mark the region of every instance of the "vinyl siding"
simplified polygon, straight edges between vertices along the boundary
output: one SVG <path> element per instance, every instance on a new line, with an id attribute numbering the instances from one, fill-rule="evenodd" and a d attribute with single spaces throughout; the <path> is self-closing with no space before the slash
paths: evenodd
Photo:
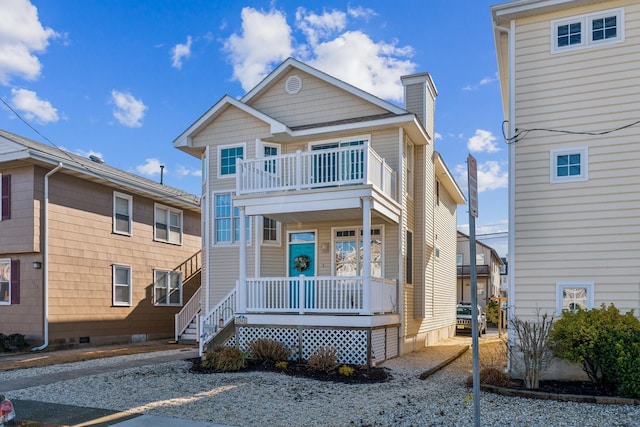
<path id="1" fill-rule="evenodd" d="M 34 179 L 34 166 L 7 169 L 0 169 L 0 174 L 11 174 L 11 219 L 0 221 L 0 254 L 38 252 L 40 248 L 39 236 L 40 226 L 40 204 L 35 195 L 37 183 Z M 42 184 L 38 184 L 39 190 L 42 191 Z"/>
<path id="2" fill-rule="evenodd" d="M 623 311 L 640 310 L 640 288 L 637 281 L 640 271 L 637 254 L 640 247 L 640 225 L 637 196 L 640 192 L 640 171 L 637 167 L 640 150 L 637 143 L 640 134 L 637 126 L 598 136 L 561 134 L 549 132 L 531 132 L 515 143 L 515 263 L 513 271 L 516 285 L 516 315 L 531 316 L 538 310 L 555 313 L 555 290 L 557 281 L 593 281 L 595 285 L 595 305 L 614 303 Z M 630 1 L 615 1 L 522 20 L 516 24 L 516 127 L 520 129 L 540 128 L 592 132 L 614 129 L 638 120 L 637 101 L 640 97 L 640 69 L 636 66 L 640 59 L 640 5 Z M 617 8 L 624 5 L 625 25 L 625 42 L 550 54 L 550 20 Z M 588 147 L 588 181 L 550 184 L 550 150 Z"/>
<path id="3" fill-rule="evenodd" d="M 270 88 L 249 104 L 255 108 L 290 127 L 341 120 L 385 113 L 385 110 L 358 97 L 350 94 L 338 88 L 299 70 L 292 70 L 273 83 Z M 285 83 L 290 75 L 298 75 L 302 80 L 302 89 L 296 94 L 288 94 L 285 89 Z"/>

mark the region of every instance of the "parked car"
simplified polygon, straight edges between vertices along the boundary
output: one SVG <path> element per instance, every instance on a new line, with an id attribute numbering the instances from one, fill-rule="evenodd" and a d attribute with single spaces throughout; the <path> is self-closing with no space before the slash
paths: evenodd
<path id="1" fill-rule="evenodd" d="M 15 418 L 15 413 L 12 402 L 6 398 L 3 394 L 0 393 L 0 425 L 7 423 Z"/>
<path id="2" fill-rule="evenodd" d="M 456 317 L 457 321 L 456 326 L 456 334 L 462 332 L 472 334 L 472 307 L 471 303 L 461 302 L 457 306 L 457 310 Z M 478 312 L 478 337 L 487 332 L 487 323 L 486 314 L 479 305 L 477 306 Z"/>

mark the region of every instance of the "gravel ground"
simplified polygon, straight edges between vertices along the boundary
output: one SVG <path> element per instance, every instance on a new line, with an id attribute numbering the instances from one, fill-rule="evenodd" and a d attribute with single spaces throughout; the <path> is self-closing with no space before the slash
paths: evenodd
<path id="1" fill-rule="evenodd" d="M 234 426 L 473 426 L 473 394 L 464 384 L 472 365 L 470 351 L 442 370 L 425 380 L 417 378 L 425 369 L 425 360 L 437 347 L 388 361 L 383 365 L 391 371 L 393 378 L 385 383 L 371 384 L 349 384 L 322 382 L 273 373 L 253 372 L 226 374 L 192 374 L 188 372 L 190 364 L 184 360 L 102 374 L 7 392 L 9 399 L 24 399 L 109 409 L 211 422 Z M 537 400 L 502 396 L 481 392 L 481 425 L 488 426 L 640 426 L 640 407 L 627 405 L 605 405 Z M 3 381 L 24 377 L 92 366 L 117 364 L 132 358 L 149 357 L 143 354 L 1 373 Z"/>

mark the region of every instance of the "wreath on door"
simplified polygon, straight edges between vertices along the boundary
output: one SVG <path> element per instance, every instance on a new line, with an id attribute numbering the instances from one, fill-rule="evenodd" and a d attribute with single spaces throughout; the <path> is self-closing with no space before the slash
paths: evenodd
<path id="1" fill-rule="evenodd" d="M 294 264 L 296 271 L 301 272 L 305 271 L 309 268 L 310 264 L 310 260 L 309 256 L 305 255 L 301 255 L 294 258 Z"/>

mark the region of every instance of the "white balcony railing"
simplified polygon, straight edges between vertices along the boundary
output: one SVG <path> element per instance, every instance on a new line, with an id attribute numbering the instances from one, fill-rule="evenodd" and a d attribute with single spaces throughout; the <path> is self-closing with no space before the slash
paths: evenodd
<path id="1" fill-rule="evenodd" d="M 308 189 L 361 184 L 371 184 L 396 201 L 396 174 L 386 162 L 368 146 L 350 146 L 338 148 L 305 152 L 299 151 L 295 153 L 256 159 L 238 160 L 237 167 L 237 194 L 246 194 Z"/>
<path id="2" fill-rule="evenodd" d="M 246 313 L 258 312 L 311 314 L 315 313 L 336 314 L 360 314 L 391 313 L 396 312 L 397 300 L 396 281 L 387 279 L 371 278 L 369 292 L 365 292 L 365 280 L 361 277 L 322 277 L 300 276 L 301 277 L 254 278 L 246 280 Z"/>

